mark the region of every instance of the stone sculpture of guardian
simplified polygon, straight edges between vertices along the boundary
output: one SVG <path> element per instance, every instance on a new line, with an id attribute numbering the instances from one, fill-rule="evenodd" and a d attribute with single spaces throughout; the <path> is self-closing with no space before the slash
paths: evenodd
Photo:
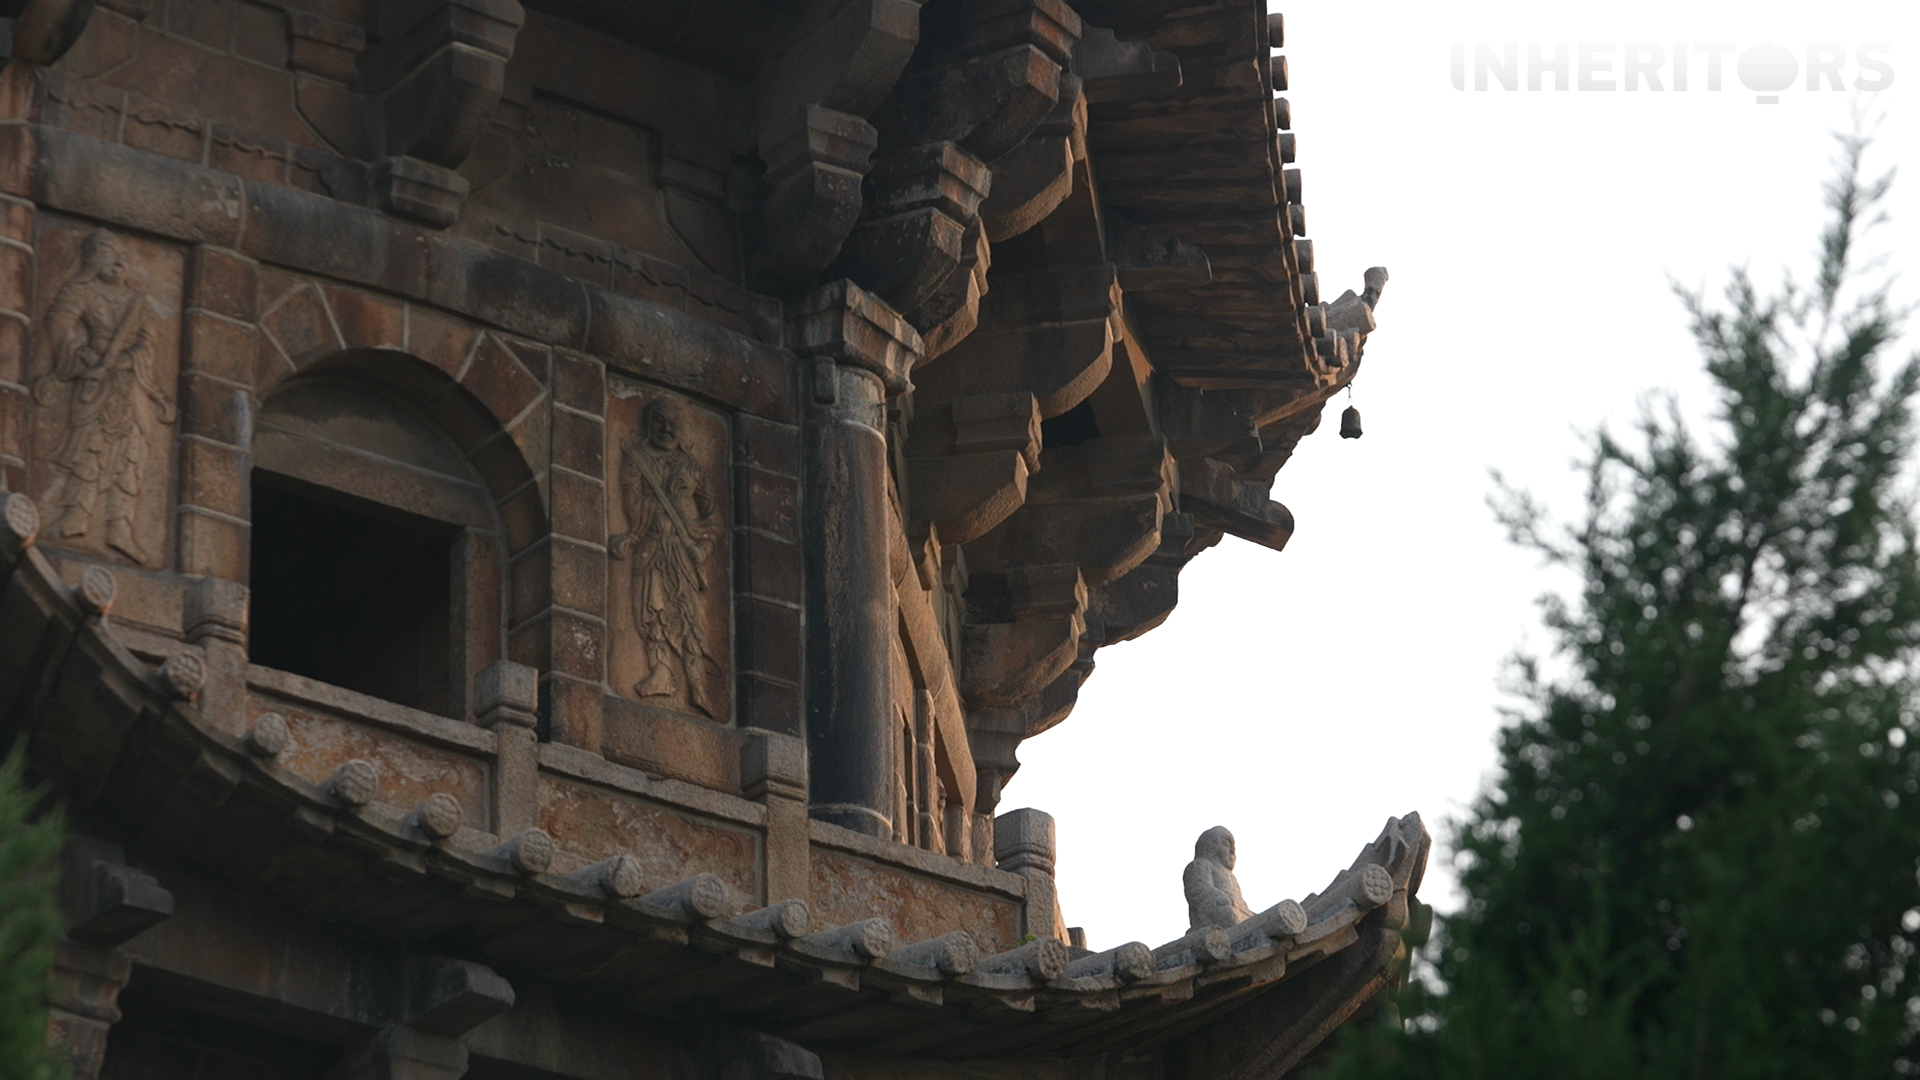
<path id="1" fill-rule="evenodd" d="M 1252 916 L 1233 873 L 1236 858 L 1235 841 L 1232 833 L 1222 825 L 1204 831 L 1195 843 L 1195 859 L 1186 867 L 1183 877 L 1184 888 L 1189 908 L 1190 930 L 1198 930 L 1213 927 L 1230 928 Z"/>

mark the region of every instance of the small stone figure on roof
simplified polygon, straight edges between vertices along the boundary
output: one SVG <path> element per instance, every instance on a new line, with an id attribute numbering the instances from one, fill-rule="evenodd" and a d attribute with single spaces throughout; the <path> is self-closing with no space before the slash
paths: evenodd
<path id="1" fill-rule="evenodd" d="M 1183 876 L 1184 888 L 1189 907 L 1191 929 L 1196 930 L 1211 927 L 1229 928 L 1252 916 L 1233 873 L 1236 858 L 1235 841 L 1232 833 L 1222 825 L 1204 831 L 1195 843 L 1195 859 L 1186 867 Z"/>

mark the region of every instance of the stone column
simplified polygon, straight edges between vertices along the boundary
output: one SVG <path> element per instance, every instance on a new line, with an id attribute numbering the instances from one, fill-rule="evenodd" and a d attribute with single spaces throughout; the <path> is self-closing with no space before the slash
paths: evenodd
<path id="1" fill-rule="evenodd" d="M 996 863 L 1000 869 L 1019 874 L 1026 880 L 1024 932 L 1038 938 L 1052 938 L 1069 943 L 1058 903 L 1055 881 L 1055 864 L 1057 845 L 1054 819 L 1048 813 L 1023 807 L 994 818 L 994 847 Z"/>
<path id="2" fill-rule="evenodd" d="M 889 561 L 889 461 L 884 417 L 887 399 L 908 389 L 906 376 L 921 348 L 918 333 L 885 303 L 845 280 L 817 289 L 799 302 L 789 324 L 789 342 L 801 356 L 811 358 L 804 437 L 803 538 L 806 580 L 806 727 L 811 766 L 811 815 L 874 837 L 892 837 L 896 754 L 888 658 L 897 617 Z"/>

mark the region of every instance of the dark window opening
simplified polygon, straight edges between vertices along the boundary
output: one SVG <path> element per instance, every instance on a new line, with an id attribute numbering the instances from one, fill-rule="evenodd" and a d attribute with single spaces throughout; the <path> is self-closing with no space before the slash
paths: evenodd
<path id="1" fill-rule="evenodd" d="M 140 992 L 136 989 L 146 976 L 143 972 L 117 1001 L 123 1017 L 109 1028 L 100 1080 L 320 1080 L 342 1057 L 341 1046 L 270 1030 L 182 1006 L 171 1000 L 173 987 L 163 985 Z"/>
<path id="2" fill-rule="evenodd" d="M 445 716 L 451 707 L 453 541 L 457 527 L 409 515 L 257 470 L 254 477 L 251 558 L 250 658 L 253 662 Z"/>
<path id="3" fill-rule="evenodd" d="M 1043 420 L 1041 424 L 1042 446 L 1047 449 L 1074 446 L 1100 438 L 1101 432 L 1090 402 L 1084 401 L 1059 416 Z"/>

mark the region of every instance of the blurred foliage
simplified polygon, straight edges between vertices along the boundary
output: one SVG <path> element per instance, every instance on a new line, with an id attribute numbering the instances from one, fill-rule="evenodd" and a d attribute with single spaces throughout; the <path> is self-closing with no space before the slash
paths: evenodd
<path id="1" fill-rule="evenodd" d="M 24 755 L 17 750 L 0 760 L 0 1080 L 56 1080 L 65 1075 L 64 1065 L 48 1043 L 47 1016 L 44 1004 L 54 947 L 62 929 L 56 903 L 57 861 L 65 830 L 58 814 L 42 814 L 43 794 L 24 784 Z"/>
<path id="2" fill-rule="evenodd" d="M 1499 776 L 1452 829 L 1466 907 L 1442 923 L 1398 1005 L 1402 1021 L 1347 1033 L 1322 1078 L 1882 1077 L 1920 1072 L 1920 986 L 1913 985 L 1920 912 L 1920 697 L 1920 554 L 1916 554 L 1912 407 L 1920 360 L 1882 370 L 1902 321 L 1883 288 L 1861 286 L 1859 244 L 1890 181 L 1863 177 L 1863 138 L 1845 137 L 1813 284 L 1765 290 L 1736 270 L 1720 303 L 1682 291 L 1717 401 L 1705 434 L 1689 431 L 1671 397 L 1649 399 L 1630 438 L 1593 437 L 1583 517 L 1568 527 L 1504 484 L 1495 504 L 1515 541 L 1572 573 L 1578 594 L 1542 600 L 1553 653 L 1514 661 L 1515 706 L 1499 738 Z"/>

